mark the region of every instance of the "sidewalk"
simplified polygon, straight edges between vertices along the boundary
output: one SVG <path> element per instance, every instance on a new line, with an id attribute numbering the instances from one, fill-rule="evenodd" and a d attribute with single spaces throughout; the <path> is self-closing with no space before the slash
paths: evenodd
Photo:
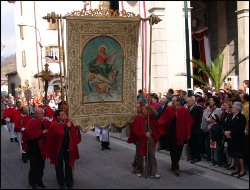
<path id="1" fill-rule="evenodd" d="M 217 168 L 213 166 L 210 166 L 210 164 L 211 162 L 206 161 L 203 157 L 202 160 L 200 162 L 196 162 L 195 165 L 197 165 L 201 167 L 216 171 L 230 176 L 230 175 L 233 171 L 234 170 L 229 170 L 223 167 L 217 167 Z M 128 138 L 129 137 L 123 137 L 122 139 L 122 133 L 112 133 L 111 131 L 111 137 L 121 140 L 126 142 Z M 249 181 L 249 168 L 245 168 L 247 173 L 246 175 L 240 178 L 237 179 L 248 181 Z M 161 150 L 156 150 L 159 152 L 165 154 L 170 155 L 170 153 L 169 151 Z M 237 178 L 237 175 L 235 176 L 231 176 Z M 184 160 L 186 159 L 181 159 Z"/>

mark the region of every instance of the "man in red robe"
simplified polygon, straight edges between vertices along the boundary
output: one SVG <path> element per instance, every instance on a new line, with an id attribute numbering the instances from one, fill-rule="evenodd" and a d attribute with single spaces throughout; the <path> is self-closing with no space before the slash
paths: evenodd
<path id="1" fill-rule="evenodd" d="M 27 163 L 27 158 L 26 153 L 23 149 L 23 145 L 27 150 L 27 143 L 28 143 L 26 139 L 25 138 L 22 134 L 25 129 L 28 122 L 31 118 L 28 114 L 28 110 L 27 107 L 22 107 L 21 110 L 21 114 L 16 118 L 15 125 L 15 131 L 17 134 L 20 147 L 20 151 L 22 154 L 22 161 L 25 163 Z"/>
<path id="2" fill-rule="evenodd" d="M 15 111 L 12 105 L 12 101 L 10 100 L 9 100 L 7 105 L 4 110 L 3 117 L 2 119 L 6 121 L 6 123 L 9 133 L 10 137 L 10 141 L 13 142 L 15 138 L 16 143 L 17 142 L 17 138 L 14 132 L 14 123 L 13 116 Z"/>
<path id="3" fill-rule="evenodd" d="M 22 105 L 21 101 L 17 101 L 16 104 L 16 105 L 13 110 L 13 120 L 14 126 L 14 131 L 17 137 L 15 140 L 17 143 L 18 141 L 20 145 L 20 141 L 19 141 L 21 136 L 20 136 L 19 132 L 17 135 L 17 130 L 15 128 L 16 128 L 15 124 L 16 125 L 17 120 L 21 115 L 21 110 L 22 106 L 20 105 Z"/>
<path id="4" fill-rule="evenodd" d="M 24 146 L 23 149 L 27 152 L 30 159 L 29 181 L 30 187 L 31 185 L 33 189 L 37 189 L 37 186 L 44 188 L 46 187 L 43 182 L 42 180 L 45 161 L 46 156 L 41 151 L 46 141 L 46 135 L 49 129 L 50 125 L 50 121 L 47 121 L 49 120 L 43 118 L 44 114 L 44 113 L 43 109 L 39 108 L 35 111 L 35 118 L 32 118 L 28 123 L 23 133 L 23 134 L 28 141 L 28 146 L 26 151 Z"/>
<path id="5" fill-rule="evenodd" d="M 65 188 L 65 183 L 68 188 L 72 188 L 73 184 L 72 166 L 74 166 L 75 160 L 79 159 L 78 145 L 81 141 L 81 135 L 79 129 L 76 128 L 72 122 L 68 121 L 65 113 L 61 110 L 55 110 L 55 117 L 58 121 L 55 121 L 51 124 L 50 129 L 47 135 L 47 141 L 44 147 L 43 152 L 50 160 L 51 164 L 54 164 L 55 166 L 57 181 L 60 187 L 61 188 Z M 65 175 L 64 177 L 63 160 L 65 164 Z"/>
<path id="6" fill-rule="evenodd" d="M 50 122 L 55 121 L 54 114 L 54 112 L 47 103 L 46 105 L 44 104 L 40 104 L 42 105 L 38 105 L 38 108 L 42 108 L 44 111 L 44 117 L 50 121 Z"/>
<path id="7" fill-rule="evenodd" d="M 149 124 L 150 128 L 149 132 L 146 132 L 146 127 L 148 124 L 147 120 L 148 110 L 147 106 L 143 106 L 142 109 L 142 115 L 137 115 L 134 120 L 133 124 L 134 132 L 136 136 L 139 140 L 138 160 L 138 171 L 137 176 L 139 176 L 140 177 L 143 171 L 143 156 L 146 156 L 147 152 L 147 140 L 148 142 L 148 149 L 150 166 L 149 167 L 150 173 L 150 177 L 159 179 L 161 177 L 160 176 L 157 172 L 157 165 L 155 157 L 155 148 L 156 144 L 160 137 L 160 133 L 158 129 L 158 125 L 157 121 L 158 115 L 157 111 L 150 107 L 151 111 L 149 115 Z"/>
<path id="8" fill-rule="evenodd" d="M 184 143 L 190 138 L 191 130 L 191 125 L 193 124 L 193 120 L 189 112 L 189 110 L 182 106 L 181 105 L 181 100 L 179 96 L 174 96 L 172 100 L 172 106 L 167 108 L 162 114 L 160 119 L 158 120 L 161 135 L 166 135 L 167 137 L 167 143 L 169 144 L 171 160 L 172 164 L 171 169 L 175 171 L 176 176 L 180 176 L 179 163 L 180 158 L 182 153 Z"/>
<path id="9" fill-rule="evenodd" d="M 130 129 L 130 133 L 127 141 L 128 143 L 132 143 L 136 145 L 136 151 L 133 163 L 132 164 L 133 169 L 133 173 L 136 173 L 138 162 L 138 156 L 139 144 L 139 140 L 136 136 L 134 132 L 134 130 L 132 122 L 130 124 L 129 122 Z M 140 104 L 137 104 L 137 115 L 141 115 L 142 108 Z"/>

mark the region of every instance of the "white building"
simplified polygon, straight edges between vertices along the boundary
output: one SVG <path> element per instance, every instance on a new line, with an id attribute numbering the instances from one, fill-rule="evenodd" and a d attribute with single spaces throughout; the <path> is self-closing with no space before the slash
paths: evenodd
<path id="1" fill-rule="evenodd" d="M 165 92 L 170 88 L 187 90 L 187 84 L 186 77 L 182 76 L 176 76 L 176 74 L 186 72 L 186 51 L 184 1 L 121 1 L 116 5 L 114 5 L 116 1 L 110 1 L 111 8 L 119 6 L 119 10 L 124 10 L 138 14 L 145 18 L 152 14 L 159 16 L 163 20 L 153 27 L 152 50 L 152 82 L 151 90 L 155 92 Z M 196 40 L 192 37 L 192 33 L 198 33 L 206 30 L 206 38 L 204 38 L 205 50 L 207 64 L 209 64 L 209 56 L 213 60 L 220 53 L 224 53 L 225 57 L 224 71 L 227 71 L 233 63 L 247 56 L 249 51 L 249 1 L 237 1 L 233 2 L 222 1 L 218 2 L 200 1 L 188 1 L 189 19 L 189 29 L 190 57 L 201 58 L 200 39 Z M 42 70 L 45 60 L 40 57 L 51 56 L 58 56 L 58 41 L 57 30 L 48 30 L 48 22 L 42 18 L 52 11 L 62 16 L 69 12 L 83 9 L 85 4 L 86 9 L 93 9 L 98 8 L 100 1 L 40 1 L 15 1 L 15 8 L 16 36 L 17 43 L 16 47 L 17 67 L 17 77 L 20 77 L 20 83 L 15 86 L 22 85 L 27 78 L 30 86 L 37 88 L 37 79 L 31 77 Z M 235 88 L 241 87 L 242 81 L 249 78 L 249 60 L 246 60 L 232 75 L 237 82 Z M 150 31 L 147 23 L 144 43 L 145 53 L 145 65 L 147 69 L 145 71 L 146 77 L 144 78 L 146 85 L 148 85 L 149 37 Z M 141 76 L 142 70 L 141 41 L 142 33 L 140 32 L 138 63 L 138 79 L 137 88 L 141 90 L 142 86 Z M 59 73 L 59 63 L 50 63 L 49 67 L 52 72 Z M 29 25 L 21 27 L 17 25 Z M 191 68 L 192 73 L 196 71 Z M 40 48 L 39 44 L 44 47 Z M 23 30 L 23 33 L 19 30 Z"/>

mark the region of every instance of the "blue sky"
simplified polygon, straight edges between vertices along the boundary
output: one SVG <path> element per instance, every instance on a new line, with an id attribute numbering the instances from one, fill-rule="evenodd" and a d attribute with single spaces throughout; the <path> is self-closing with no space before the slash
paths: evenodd
<path id="1" fill-rule="evenodd" d="M 1 56 L 3 56 L 5 57 L 15 53 L 16 51 L 16 45 L 15 32 L 14 9 L 14 4 L 10 3 L 7 2 L 9 1 L 1 1 L 1 44 L 2 42 L 5 46 L 5 47 L 1 52 Z"/>

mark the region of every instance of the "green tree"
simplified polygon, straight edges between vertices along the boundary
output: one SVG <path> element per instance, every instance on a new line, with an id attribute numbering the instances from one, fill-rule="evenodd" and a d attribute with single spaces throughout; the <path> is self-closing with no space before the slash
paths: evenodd
<path id="1" fill-rule="evenodd" d="M 204 72 L 212 82 L 212 84 L 215 88 L 216 91 L 219 91 L 220 88 L 226 79 L 239 65 L 241 63 L 250 58 L 249 57 L 249 56 L 246 57 L 240 61 L 236 62 L 232 68 L 227 72 L 223 75 L 222 74 L 223 67 L 224 55 L 220 53 L 214 61 L 211 61 L 211 67 L 207 66 L 200 60 L 195 59 L 189 60 L 192 62 L 199 68 L 199 71 L 197 72 Z M 202 83 L 207 86 L 209 85 L 202 77 L 195 75 L 194 75 L 190 77 L 194 78 L 193 79 L 198 81 Z"/>

